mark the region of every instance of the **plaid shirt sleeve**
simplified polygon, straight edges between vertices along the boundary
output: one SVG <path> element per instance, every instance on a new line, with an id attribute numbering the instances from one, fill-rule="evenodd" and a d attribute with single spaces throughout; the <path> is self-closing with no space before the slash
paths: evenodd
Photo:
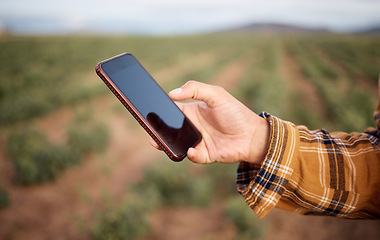
<path id="1" fill-rule="evenodd" d="M 334 216 L 344 218 L 380 218 L 380 158 L 379 131 L 375 129 L 369 129 L 363 133 L 330 133 L 323 129 L 312 131 L 303 126 L 297 126 L 265 113 L 261 115 L 270 123 L 270 134 L 268 152 L 262 165 L 255 165 L 244 162 L 240 163 L 237 173 L 237 187 L 247 203 L 260 218 L 264 217 L 272 208 L 276 207 L 306 215 L 317 215 Z"/>

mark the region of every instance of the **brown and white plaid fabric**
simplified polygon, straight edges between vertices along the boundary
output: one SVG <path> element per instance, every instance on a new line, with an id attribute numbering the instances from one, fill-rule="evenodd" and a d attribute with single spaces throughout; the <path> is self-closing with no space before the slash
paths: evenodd
<path id="1" fill-rule="evenodd" d="M 377 123 L 377 129 L 369 128 L 363 133 L 350 133 L 334 132 L 330 133 L 324 129 L 312 131 L 303 126 L 296 126 L 266 113 L 260 114 L 270 122 L 270 139 L 268 152 L 262 165 L 254 165 L 244 162 L 240 163 L 237 173 L 237 186 L 247 203 L 256 213 L 260 217 L 264 217 L 272 208 L 276 207 L 306 215 L 317 215 L 334 216 L 344 218 L 369 219 L 380 218 L 380 147 L 379 143 L 380 103 L 375 112 L 375 119 Z"/>

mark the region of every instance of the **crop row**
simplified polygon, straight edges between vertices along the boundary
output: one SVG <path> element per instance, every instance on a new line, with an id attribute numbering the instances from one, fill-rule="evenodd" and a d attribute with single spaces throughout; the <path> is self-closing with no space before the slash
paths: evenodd
<path id="1" fill-rule="evenodd" d="M 144 179 L 130 188 L 123 202 L 117 206 L 107 207 L 98 212 L 95 225 L 91 228 L 91 235 L 92 239 L 100 240 L 107 239 L 140 239 L 148 236 L 151 232 L 150 220 L 149 217 L 153 211 L 159 208 L 189 206 L 193 208 L 204 208 L 221 201 L 214 197 L 223 195 L 225 215 L 237 229 L 237 233 L 240 239 L 249 239 L 261 237 L 264 233 L 263 228 L 263 224 L 257 221 L 257 217 L 249 211 L 249 207 L 245 205 L 242 197 L 237 194 L 236 190 L 232 192 L 229 187 L 234 185 L 233 177 L 230 173 L 232 169 L 225 167 L 215 166 L 219 169 L 208 169 L 204 172 L 194 171 L 199 170 L 185 163 L 179 165 L 175 163 L 171 163 L 164 159 L 164 163 L 161 162 L 147 169 L 144 175 Z M 219 180 L 229 183 L 223 185 Z M 223 172 L 223 176 L 219 175 Z"/>
<path id="2" fill-rule="evenodd" d="M 217 62 L 211 66 L 206 65 L 203 69 L 196 68 L 193 72 L 186 72 L 176 80 L 178 85 L 188 80 L 193 79 L 206 82 L 229 61 L 248 54 L 254 60 L 246 74 L 245 81 L 253 81 L 240 88 L 244 97 L 253 99 L 255 109 L 266 109 L 280 115 L 287 111 L 281 101 L 288 98 L 287 94 L 278 71 L 281 60 L 284 45 L 290 44 L 293 53 L 297 54 L 297 58 L 303 69 L 304 74 L 312 80 L 316 78 L 324 84 L 328 80 L 333 84 L 332 82 L 341 77 L 343 70 L 345 75 L 354 80 L 346 84 L 352 84 L 363 78 L 376 82 L 380 70 L 376 67 L 380 64 L 379 42 L 377 38 L 332 35 L 294 38 L 273 36 L 237 35 L 220 34 L 214 35 L 171 37 L 48 37 L 43 38 L 33 37 L 8 37 L 1 41 L 0 63 L 2 67 L 0 71 L 0 111 L 4 114 L 0 115 L 0 124 L 5 125 L 43 115 L 65 105 L 69 105 L 108 92 L 103 86 L 99 85 L 94 72 L 94 67 L 97 62 L 109 57 L 126 51 L 134 53 L 150 71 L 155 72 L 163 68 L 173 67 L 193 56 L 206 52 L 210 52 L 216 56 Z M 326 58 L 313 53 L 313 49 L 318 49 L 324 53 Z M 320 76 L 309 77 L 314 67 Z M 331 66 L 331 62 L 335 62 L 337 66 Z M 94 73 L 90 79 L 88 72 Z M 305 67 L 308 63 L 313 67 Z M 304 64 L 304 58 L 309 62 Z"/>
<path id="3" fill-rule="evenodd" d="M 325 118 L 325 123 L 337 130 L 346 131 L 362 131 L 366 128 L 373 125 L 372 113 L 375 107 L 376 99 L 372 92 L 360 85 L 359 79 L 350 79 L 345 77 L 338 69 L 337 65 L 333 65 L 325 58 L 318 57 L 307 44 L 303 44 L 298 42 L 293 42 L 290 46 L 291 50 L 301 67 L 304 76 L 311 81 L 318 91 L 320 97 L 324 104 L 328 115 Z M 344 62 L 337 61 L 336 64 L 344 64 Z"/>
<path id="4" fill-rule="evenodd" d="M 91 152 L 101 152 L 105 150 L 109 139 L 109 135 L 107 127 L 103 124 L 86 124 L 74 123 L 68 130 L 65 142 L 56 144 L 49 141 L 46 135 L 42 132 L 32 127 L 28 127 L 12 132 L 8 139 L 6 151 L 13 164 L 15 175 L 15 180 L 19 183 L 25 185 L 31 185 L 51 181 L 55 179 L 67 168 L 73 165 L 80 163 L 84 155 Z"/>

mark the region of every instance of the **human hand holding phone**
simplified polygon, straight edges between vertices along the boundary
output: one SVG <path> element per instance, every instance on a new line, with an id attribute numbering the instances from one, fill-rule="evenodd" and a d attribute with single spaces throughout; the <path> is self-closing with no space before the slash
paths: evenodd
<path id="1" fill-rule="evenodd" d="M 188 158 L 195 163 L 206 164 L 215 162 L 230 163 L 244 161 L 256 164 L 261 164 L 266 154 L 269 136 L 269 125 L 267 121 L 260 117 L 231 95 L 227 91 L 220 87 L 193 81 L 190 81 L 183 86 L 170 92 L 169 97 L 174 100 L 179 101 L 190 99 L 198 100 L 197 102 L 185 103 L 177 102 L 178 107 L 183 111 L 202 134 L 202 140 L 198 145 L 189 149 L 187 153 Z M 152 140 L 151 144 L 158 149 L 161 148 Z"/>

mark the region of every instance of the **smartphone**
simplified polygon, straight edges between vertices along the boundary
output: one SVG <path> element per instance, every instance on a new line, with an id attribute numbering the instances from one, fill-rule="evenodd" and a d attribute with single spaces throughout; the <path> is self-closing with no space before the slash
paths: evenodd
<path id="1" fill-rule="evenodd" d="M 124 53 L 103 61 L 97 64 L 96 69 L 97 74 L 132 115 L 168 156 L 172 160 L 177 162 L 183 160 L 186 156 L 188 148 L 196 146 L 201 141 L 202 137 L 200 133 L 190 120 L 184 114 L 133 55 L 129 53 Z"/>

